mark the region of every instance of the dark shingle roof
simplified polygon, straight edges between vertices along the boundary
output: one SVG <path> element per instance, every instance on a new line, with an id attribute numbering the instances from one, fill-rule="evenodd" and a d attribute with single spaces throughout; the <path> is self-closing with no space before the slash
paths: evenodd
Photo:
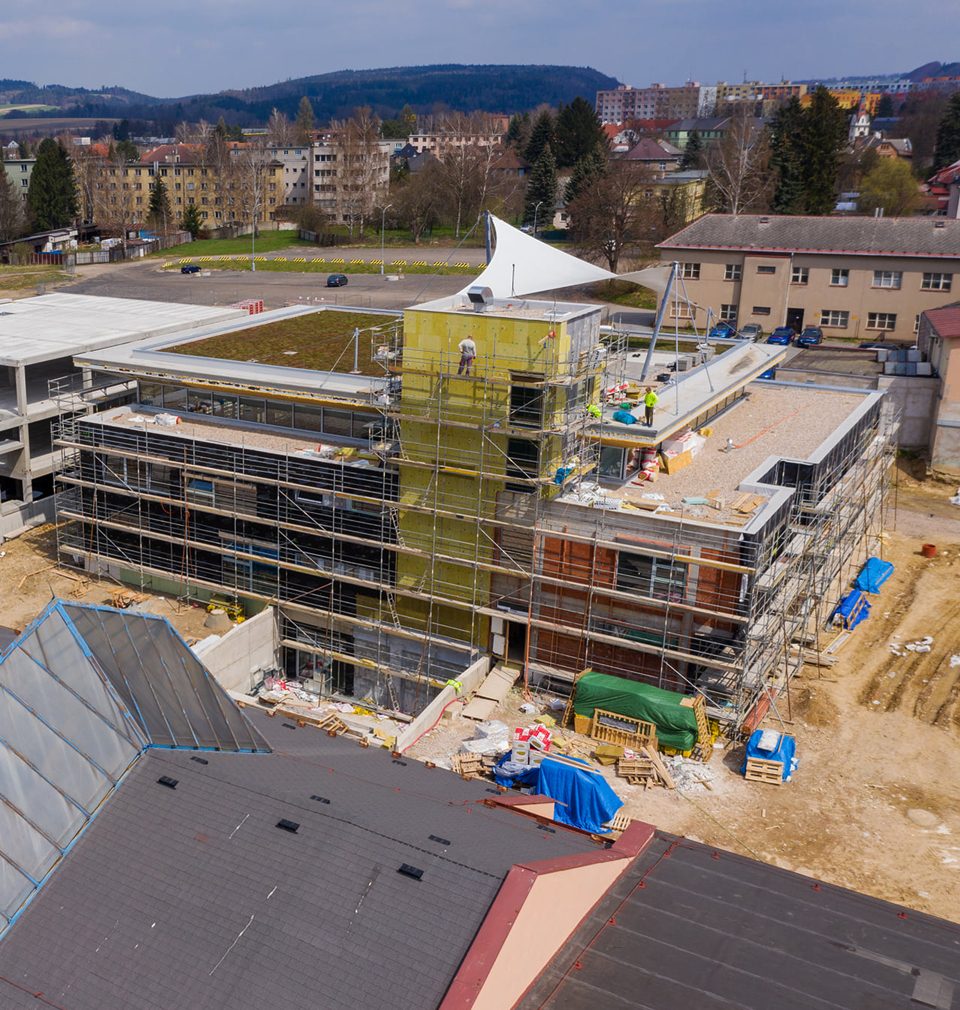
<path id="1" fill-rule="evenodd" d="M 940 218 L 885 218 L 863 217 L 731 215 L 710 214 L 700 218 L 660 244 L 659 249 L 710 249 L 767 252 L 841 253 L 906 257 L 960 258 L 960 221 Z"/>
<path id="2" fill-rule="evenodd" d="M 482 804 L 489 796 L 486 783 L 466 783 L 449 773 L 336 738 L 246 710 L 276 750 L 270 754 L 228 754 L 149 750 L 0 944 L 0 1006 L 20 998 L 5 978 L 69 1010 L 202 1008 L 312 1010 L 381 1007 L 409 1010 L 437 1007 L 512 863 L 585 851 L 590 843 L 569 831 L 539 831 L 534 821 Z M 421 881 L 396 872 L 404 862 L 424 870 Z M 299 824 L 295 834 L 275 827 L 282 818 Z M 161 774 L 177 780 L 176 789 L 157 784 Z"/>
<path id="3" fill-rule="evenodd" d="M 628 1010 L 671 1010 L 694 1005 L 702 1010 L 854 1010 L 907 1010 L 918 1005 L 941 1008 L 955 1006 L 953 992 L 960 992 L 960 927 L 806 877 L 657 831 L 650 846 L 604 898 L 520 1004 L 521 1010 Z M 937 990 L 949 994 L 934 1001 Z"/>

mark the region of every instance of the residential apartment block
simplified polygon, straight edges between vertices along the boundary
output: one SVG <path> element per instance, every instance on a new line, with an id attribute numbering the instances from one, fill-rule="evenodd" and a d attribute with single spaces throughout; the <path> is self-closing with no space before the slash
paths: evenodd
<path id="1" fill-rule="evenodd" d="M 36 158 L 4 157 L 2 163 L 2 167 L 7 177 L 21 197 L 26 200 L 29 189 L 30 180 Z"/>
<path id="2" fill-rule="evenodd" d="M 312 201 L 313 186 L 312 179 L 312 145 L 268 145 L 267 151 L 271 159 L 279 163 L 282 167 L 283 193 L 283 205 L 293 207 L 308 204 Z"/>
<path id="3" fill-rule="evenodd" d="M 393 142 L 376 140 L 365 141 L 343 134 L 330 133 L 313 143 L 310 152 L 310 173 L 311 197 L 312 203 L 338 222 L 348 221 L 362 210 L 367 217 L 374 207 L 383 203 L 389 186 L 390 160 Z"/>
<path id="4" fill-rule="evenodd" d="M 924 312 L 921 318 L 917 349 L 930 363 L 939 384 L 931 426 L 928 450 L 931 468 L 945 477 L 956 479 L 960 474 L 960 304 L 954 302 L 948 306 Z"/>
<path id="5" fill-rule="evenodd" d="M 708 308 L 719 318 L 741 324 L 758 323 L 767 331 L 779 325 L 820 326 L 828 336 L 877 339 L 912 340 L 916 338 L 921 313 L 954 300 L 954 273 L 960 274 L 960 221 L 931 218 L 905 219 L 853 217 L 732 216 L 710 214 L 691 224 L 659 245 L 662 261 L 677 261 L 684 289 L 695 306 L 671 307 L 671 313 L 682 313 L 684 323 L 704 327 Z"/>
<path id="6" fill-rule="evenodd" d="M 625 123 L 637 120 L 682 119 L 713 115 L 717 102 L 717 88 L 690 81 L 679 87 L 669 87 L 663 84 L 653 84 L 647 88 L 638 88 L 622 85 L 615 89 L 598 91 L 596 101 L 596 111 L 602 123 Z"/>
<path id="7" fill-rule="evenodd" d="M 783 358 L 784 348 L 739 344 L 703 364 L 657 349 L 646 363 L 616 335 L 601 330 L 599 306 L 495 294 L 483 285 L 394 315 L 287 308 L 245 321 L 81 355 L 77 362 L 112 383 L 118 375 L 138 382 L 137 402 L 88 416 L 68 417 L 57 431 L 64 457 L 58 504 L 61 557 L 71 563 L 195 599 L 227 597 L 252 612 L 270 603 L 277 613 L 284 668 L 310 690 L 408 713 L 418 713 L 449 680 L 487 656 L 521 670 L 528 680 L 568 684 L 585 666 L 707 696 L 713 715 L 739 725 L 756 714 L 797 667 L 792 638 L 816 633 L 851 566 L 861 563 L 879 524 L 891 430 L 880 393 L 758 387 L 753 380 Z M 652 425 L 616 416 L 625 395 L 670 376 Z M 697 430 L 713 429 L 712 453 L 729 439 L 752 447 L 729 455 L 722 479 L 699 471 Z M 260 347 L 292 320 L 303 337 L 296 355 L 266 364 Z M 814 420 L 767 441 L 753 438 L 782 414 L 784 396 Z M 660 452 L 682 457 L 656 483 L 660 506 L 650 509 L 640 474 Z M 717 499 L 711 507 L 685 505 L 686 498 L 708 492 Z M 530 239 L 510 229 L 508 256 Z M 477 355 L 467 362 L 458 347 L 470 337 Z M 524 276 L 543 249 L 529 245 Z"/>

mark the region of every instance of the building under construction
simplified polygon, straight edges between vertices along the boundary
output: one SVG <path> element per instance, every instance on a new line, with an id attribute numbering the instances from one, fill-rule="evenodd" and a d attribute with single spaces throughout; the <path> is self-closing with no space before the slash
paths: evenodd
<path id="1" fill-rule="evenodd" d="M 414 714 L 477 659 L 490 656 L 562 691 L 586 667 L 705 695 L 713 716 L 740 725 L 776 696 L 820 638 L 851 574 L 868 556 L 882 527 L 885 484 L 897 429 L 881 394 L 756 381 L 783 356 L 784 348 L 744 343 L 687 346 L 679 334 L 649 355 L 601 324 L 601 306 L 497 295 L 483 286 L 394 315 L 296 307 L 85 355 L 81 360 L 89 390 L 122 376 L 135 390 L 130 404 L 63 420 L 56 437 L 63 454 L 58 503 L 62 560 L 194 600 L 219 597 L 250 611 L 275 606 L 283 669 L 313 691 Z M 647 368 L 659 395 L 652 423 L 623 416 L 647 381 Z"/>

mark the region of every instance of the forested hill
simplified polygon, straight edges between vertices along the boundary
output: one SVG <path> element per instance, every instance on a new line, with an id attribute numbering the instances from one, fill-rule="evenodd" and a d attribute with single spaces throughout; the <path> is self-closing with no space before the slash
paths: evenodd
<path id="1" fill-rule="evenodd" d="M 44 92 L 46 103 L 59 105 L 59 115 L 116 117 L 172 122 L 203 119 L 216 121 L 221 115 L 230 123 L 243 126 L 263 124 L 274 107 L 293 118 L 302 95 L 311 99 L 318 122 L 350 115 L 357 106 L 369 105 L 383 118 L 394 118 L 407 103 L 419 114 L 445 110 L 469 112 L 479 110 L 508 113 L 530 110 L 544 102 L 554 106 L 581 96 L 592 102 L 597 90 L 617 86 L 617 80 L 588 67 L 513 65 L 436 65 L 353 71 L 348 70 L 290 80 L 268 86 L 166 99 L 57 87 L 64 100 L 55 103 L 49 86 Z M 16 101 L 15 88 L 7 88 L 6 101 Z M 36 86 L 29 85 L 32 100 L 36 101 Z"/>

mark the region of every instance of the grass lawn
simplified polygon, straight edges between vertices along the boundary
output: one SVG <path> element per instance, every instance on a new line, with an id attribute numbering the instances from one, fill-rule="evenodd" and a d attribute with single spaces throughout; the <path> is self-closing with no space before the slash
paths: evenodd
<path id="1" fill-rule="evenodd" d="M 74 279 L 71 275 L 55 267 L 35 266 L 0 266 L 0 290 L 7 291 L 25 290 L 34 287 L 39 284 L 55 284 Z"/>
<path id="2" fill-rule="evenodd" d="M 627 281 L 612 280 L 598 287 L 598 296 L 609 302 L 630 308 L 654 310 L 658 307 L 658 298 L 656 293 L 652 290 Z"/>
<path id="3" fill-rule="evenodd" d="M 380 260 L 363 260 L 340 255 L 333 256 L 256 258 L 256 271 L 310 273 L 380 274 Z M 434 254 L 431 258 L 408 261 L 386 259 L 386 273 L 444 275 L 474 275 L 482 272 L 483 266 L 469 264 L 464 261 L 455 261 L 447 264 L 444 259 L 436 259 Z M 207 261 L 205 257 L 182 257 L 177 261 L 166 264 L 164 270 L 179 270 L 183 262 L 196 262 L 205 269 L 250 271 L 251 267 L 249 255 Z"/>
<path id="4" fill-rule="evenodd" d="M 252 238 L 248 235 L 229 239 L 201 239 L 152 254 L 156 256 L 166 256 L 175 255 L 179 257 L 240 254 L 245 253 L 249 255 Z M 295 229 L 274 231 L 263 231 L 256 238 L 256 252 L 274 252 L 303 244 L 299 238 L 299 232 Z"/>
<path id="5" fill-rule="evenodd" d="M 351 371 L 353 363 L 354 329 L 362 330 L 360 337 L 358 364 L 361 375 L 384 376 L 386 372 L 382 366 L 372 360 L 376 347 L 386 343 L 398 344 L 390 338 L 392 330 L 402 327 L 402 317 L 382 314 L 352 312 L 327 309 L 235 332 L 225 334 L 166 348 L 166 352 L 326 371 Z M 381 332 L 369 332 L 374 327 Z"/>

